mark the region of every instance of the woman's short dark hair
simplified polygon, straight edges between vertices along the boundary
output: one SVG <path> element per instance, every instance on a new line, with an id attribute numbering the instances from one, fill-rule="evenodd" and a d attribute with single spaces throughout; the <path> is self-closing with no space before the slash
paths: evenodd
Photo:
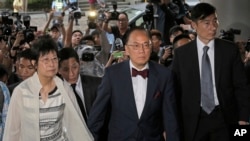
<path id="1" fill-rule="evenodd" d="M 42 36 L 37 40 L 36 40 L 32 46 L 32 52 L 36 57 L 36 61 L 38 61 L 39 57 L 42 56 L 46 55 L 47 54 L 52 51 L 56 53 L 58 57 L 58 52 L 57 43 L 53 40 L 55 39 L 52 39 L 50 35 L 44 35 Z"/>

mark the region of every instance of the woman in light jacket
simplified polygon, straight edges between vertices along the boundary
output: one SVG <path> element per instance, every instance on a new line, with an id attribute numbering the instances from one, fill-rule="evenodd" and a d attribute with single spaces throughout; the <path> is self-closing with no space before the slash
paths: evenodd
<path id="1" fill-rule="evenodd" d="M 9 106 L 4 134 L 3 141 L 45 141 L 49 140 L 58 141 L 92 141 L 93 138 L 86 125 L 82 117 L 73 92 L 70 86 L 63 82 L 60 78 L 56 76 L 58 69 L 58 58 L 57 45 L 51 37 L 47 36 L 43 36 L 35 42 L 32 48 L 32 52 L 37 56 L 36 61 L 36 68 L 37 70 L 34 75 L 24 81 L 15 88 Z"/>

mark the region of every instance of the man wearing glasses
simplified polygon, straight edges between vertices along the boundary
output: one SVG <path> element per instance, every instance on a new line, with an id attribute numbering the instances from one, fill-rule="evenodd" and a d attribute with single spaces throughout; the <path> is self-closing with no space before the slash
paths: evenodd
<path id="1" fill-rule="evenodd" d="M 156 63 L 149 61 L 150 56 L 152 49 L 149 33 L 145 29 L 135 28 L 128 33 L 128 37 L 125 46 L 126 55 L 127 53 L 131 59 L 107 68 L 97 93 L 97 97 L 90 112 L 88 120 L 88 126 L 96 141 L 99 139 L 100 131 L 108 114 L 109 118 L 109 129 L 108 140 L 123 141 L 163 141 L 164 139 L 163 132 L 166 131 L 166 140 L 171 141 L 179 141 L 179 132 L 177 123 L 175 110 L 176 110 L 172 76 L 170 71 L 164 67 Z M 110 110 L 109 107 L 113 107 Z"/>
<path id="2" fill-rule="evenodd" d="M 128 16 L 125 12 L 121 12 L 118 17 L 116 26 L 111 26 L 108 24 L 109 22 L 112 18 L 110 13 L 106 14 L 106 19 L 104 23 L 103 24 L 103 30 L 114 35 L 115 42 L 114 43 L 115 45 L 112 51 L 118 50 L 123 51 L 124 49 L 124 45 L 129 29 L 130 31 L 129 25 Z"/>

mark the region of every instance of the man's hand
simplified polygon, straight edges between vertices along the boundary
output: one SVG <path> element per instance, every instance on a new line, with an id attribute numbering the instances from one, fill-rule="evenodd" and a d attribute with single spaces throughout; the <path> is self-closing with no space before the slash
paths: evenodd
<path id="1" fill-rule="evenodd" d="M 249 122 L 243 121 L 239 121 L 238 124 L 241 125 L 249 125 Z"/>
<path id="2" fill-rule="evenodd" d="M 244 63 L 248 63 L 246 62 L 250 61 L 250 52 L 247 52 L 246 50 L 245 55 Z"/>
<path id="3" fill-rule="evenodd" d="M 171 56 L 172 54 L 172 49 L 170 47 L 166 47 L 168 48 L 165 48 L 164 53 L 162 57 L 163 60 L 165 60 Z"/>

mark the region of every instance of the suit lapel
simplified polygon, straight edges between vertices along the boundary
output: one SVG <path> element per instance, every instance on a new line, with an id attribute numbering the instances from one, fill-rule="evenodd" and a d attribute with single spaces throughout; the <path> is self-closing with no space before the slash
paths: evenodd
<path id="1" fill-rule="evenodd" d="M 189 47 L 190 47 L 189 52 L 187 52 L 187 56 L 186 56 L 190 66 L 190 69 L 192 69 L 192 74 L 189 74 L 193 76 L 194 77 L 190 77 L 194 79 L 192 79 L 192 83 L 195 84 L 192 86 L 196 86 L 198 87 L 193 89 L 197 92 L 193 93 L 189 93 L 191 94 L 195 94 L 193 95 L 189 95 L 194 97 L 192 98 L 197 99 L 194 101 L 200 101 L 200 91 L 201 93 L 200 86 L 200 74 L 198 53 L 197 47 L 196 40 L 192 42 Z M 189 58 L 191 59 L 188 59 Z"/>
<path id="2" fill-rule="evenodd" d="M 157 78 L 157 71 L 154 66 L 152 62 L 149 62 L 149 72 L 147 86 L 147 90 L 145 104 L 141 115 L 141 119 L 145 113 L 148 106 L 150 106 L 150 101 L 153 100 L 153 97 L 156 91 L 157 85 L 158 84 L 157 81 L 158 81 Z"/>
<path id="3" fill-rule="evenodd" d="M 222 48 L 221 48 L 219 43 L 217 39 L 215 39 L 214 52 L 214 62 L 215 60 L 214 65 L 215 65 L 214 68 L 215 70 L 214 71 L 216 88 L 218 89 L 219 87 L 219 78 L 221 70 L 222 63 L 223 57 L 223 52 Z"/>
<path id="4" fill-rule="evenodd" d="M 124 89 L 120 91 L 124 91 L 121 93 L 124 93 L 124 97 L 122 97 L 124 100 L 128 102 L 128 104 L 126 105 L 131 112 L 131 115 L 132 113 L 135 118 L 139 120 L 137 110 L 134 96 L 132 80 L 131 76 L 131 72 L 130 68 L 129 61 L 126 61 L 121 68 L 121 79 L 119 80 L 125 80 L 123 81 L 127 83 L 123 86 Z"/>

